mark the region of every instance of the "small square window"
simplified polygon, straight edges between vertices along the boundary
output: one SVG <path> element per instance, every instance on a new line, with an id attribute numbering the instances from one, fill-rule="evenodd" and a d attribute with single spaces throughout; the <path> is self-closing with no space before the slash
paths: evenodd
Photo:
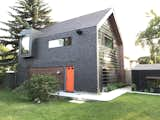
<path id="1" fill-rule="evenodd" d="M 72 44 L 72 42 L 71 37 L 67 37 L 69 38 L 65 38 L 64 41 L 64 46 L 68 46 Z"/>
<path id="2" fill-rule="evenodd" d="M 111 37 L 107 36 L 105 36 L 104 39 L 104 45 L 109 48 L 113 49 L 113 39 Z"/>

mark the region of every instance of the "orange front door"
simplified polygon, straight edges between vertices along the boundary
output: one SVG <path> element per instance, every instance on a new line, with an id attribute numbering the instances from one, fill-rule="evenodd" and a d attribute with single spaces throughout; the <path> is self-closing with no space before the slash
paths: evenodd
<path id="1" fill-rule="evenodd" d="M 74 92 L 74 67 L 68 66 L 70 67 L 66 67 L 66 91 L 69 92 Z"/>

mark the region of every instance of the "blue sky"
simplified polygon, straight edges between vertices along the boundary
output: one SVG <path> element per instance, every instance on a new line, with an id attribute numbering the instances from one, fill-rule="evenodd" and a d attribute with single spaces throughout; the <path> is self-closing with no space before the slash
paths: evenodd
<path id="1" fill-rule="evenodd" d="M 135 59 L 141 56 L 149 55 L 148 54 L 148 50 L 146 49 L 141 49 L 141 47 L 136 47 L 134 44 L 136 39 L 136 35 L 147 27 L 148 21 L 151 19 L 148 17 L 146 17 L 146 12 L 149 12 L 152 8 L 159 16 L 160 14 L 160 9 L 159 4 L 160 6 L 160 0 L 44 0 L 44 2 L 48 3 L 51 9 L 53 10 L 51 14 L 50 14 L 53 20 L 58 21 L 62 21 L 75 17 L 107 8 L 110 7 L 114 8 L 117 21 L 123 41 L 124 45 L 124 55 L 130 57 L 131 59 Z M 0 14 L 1 16 L 0 21 L 5 21 L 11 18 L 8 17 L 7 11 L 10 11 L 9 6 L 13 6 L 15 4 L 16 0 L 3 0 L 3 5 L 1 1 L 0 7 L 1 9 Z"/>

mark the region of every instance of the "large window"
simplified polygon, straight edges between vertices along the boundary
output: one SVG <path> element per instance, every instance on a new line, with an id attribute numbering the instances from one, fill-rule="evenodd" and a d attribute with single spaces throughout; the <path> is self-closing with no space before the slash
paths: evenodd
<path id="1" fill-rule="evenodd" d="M 26 36 L 22 38 L 21 41 L 21 55 L 24 56 L 30 56 L 31 54 L 31 49 L 30 44 L 31 46 L 31 41 L 29 36 Z"/>
<path id="2" fill-rule="evenodd" d="M 113 49 L 113 39 L 112 38 L 108 36 L 104 36 L 104 45 L 109 48 Z"/>
<path id="3" fill-rule="evenodd" d="M 50 48 L 54 48 L 59 47 L 68 46 L 72 44 L 72 42 L 71 37 L 67 37 L 69 38 L 58 39 L 54 40 L 50 40 L 48 43 L 48 47 Z"/>

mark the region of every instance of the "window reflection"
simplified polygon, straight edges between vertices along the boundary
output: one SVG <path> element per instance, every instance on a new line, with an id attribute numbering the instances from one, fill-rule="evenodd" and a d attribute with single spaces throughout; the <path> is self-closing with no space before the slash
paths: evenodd
<path id="1" fill-rule="evenodd" d="M 64 39 L 56 39 L 58 40 L 53 40 L 49 41 L 49 48 L 51 48 L 62 47 L 64 44 Z"/>
<path id="2" fill-rule="evenodd" d="M 113 49 L 113 39 L 107 36 L 105 36 L 104 39 L 104 45 L 109 48 Z"/>
<path id="3" fill-rule="evenodd" d="M 72 44 L 72 41 L 71 37 L 66 38 L 62 39 L 50 40 L 48 43 L 48 47 L 50 48 L 54 48 L 59 47 L 68 46 Z"/>
<path id="4" fill-rule="evenodd" d="M 22 55 L 26 55 L 29 54 L 30 50 L 30 37 L 25 36 L 25 37 L 22 38 L 21 45 L 21 53 Z"/>

